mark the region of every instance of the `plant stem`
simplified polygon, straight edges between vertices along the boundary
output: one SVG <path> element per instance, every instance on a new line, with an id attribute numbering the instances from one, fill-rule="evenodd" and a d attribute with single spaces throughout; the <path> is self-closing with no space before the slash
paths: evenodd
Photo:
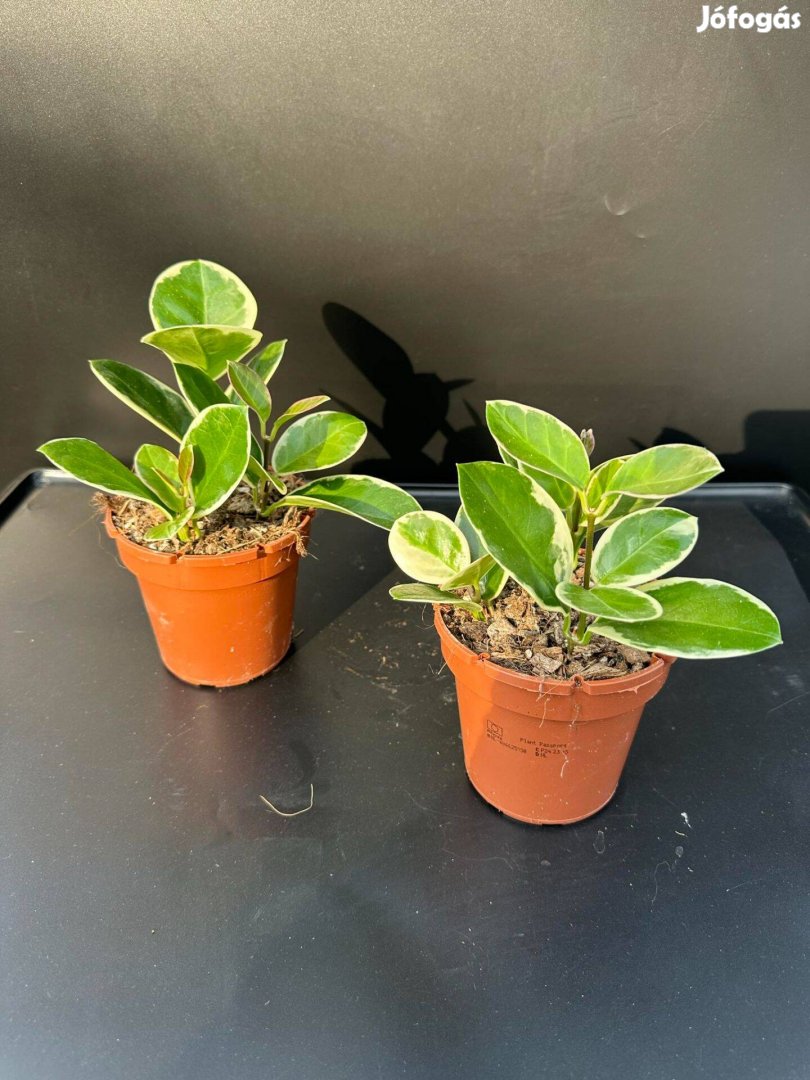
<path id="1" fill-rule="evenodd" d="M 262 450 L 262 459 L 264 467 L 267 471 L 270 451 L 270 444 L 267 438 L 266 425 L 266 421 L 261 421 L 260 426 L 260 438 Z M 261 515 L 266 506 L 268 493 L 266 480 L 262 480 L 258 485 L 258 500 L 257 509 Z"/>
<path id="2" fill-rule="evenodd" d="M 576 535 L 578 529 L 581 516 L 581 502 L 578 493 L 569 509 L 569 526 L 572 534 Z"/>
<path id="3" fill-rule="evenodd" d="M 562 629 L 563 639 L 567 656 L 571 659 L 574 645 L 578 642 L 571 636 L 571 627 L 572 611 L 570 608 L 564 616 Z"/>
<path id="4" fill-rule="evenodd" d="M 591 566 L 594 542 L 595 518 L 595 513 L 588 513 L 585 540 L 585 557 L 582 587 L 588 589 L 590 585 Z M 579 641 L 583 641 L 587 623 L 587 614 L 580 611 L 576 634 Z"/>
<path id="5" fill-rule="evenodd" d="M 269 471 L 270 455 L 270 450 L 271 440 L 268 438 L 266 430 L 266 422 L 261 422 L 261 441 L 263 449 L 263 464 L 266 470 Z"/>
<path id="6" fill-rule="evenodd" d="M 183 543 L 187 543 L 200 538 L 202 533 L 195 520 L 191 519 L 183 528 L 178 531 L 178 539 Z"/>

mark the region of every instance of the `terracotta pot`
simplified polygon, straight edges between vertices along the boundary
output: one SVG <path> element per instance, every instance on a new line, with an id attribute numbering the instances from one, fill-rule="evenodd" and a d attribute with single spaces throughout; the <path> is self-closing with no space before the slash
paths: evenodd
<path id="1" fill-rule="evenodd" d="M 104 521 L 107 532 L 115 541 L 121 561 L 136 576 L 164 665 L 177 677 L 190 684 L 223 687 L 243 684 L 273 669 L 287 653 L 292 638 L 293 614 L 299 558 L 292 533 L 270 544 L 221 555 L 179 555 L 157 552 L 130 541 L 115 527 L 109 510 Z M 308 540 L 310 520 L 307 516 L 301 527 L 302 536 Z"/>
<path id="2" fill-rule="evenodd" d="M 646 702 L 659 692 L 667 678 L 673 658 L 656 655 L 651 666 L 631 675 L 589 682 L 576 677 L 564 681 L 537 678 L 508 670 L 469 650 L 450 633 L 437 606 L 434 616 L 444 658 L 455 677 L 466 769 L 471 783 L 483 798 L 509 816 L 530 824 L 570 824 L 600 811 L 613 797 Z"/>

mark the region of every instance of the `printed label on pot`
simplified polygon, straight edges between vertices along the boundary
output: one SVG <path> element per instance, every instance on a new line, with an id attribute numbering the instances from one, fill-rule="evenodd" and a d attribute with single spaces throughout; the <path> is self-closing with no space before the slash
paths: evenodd
<path id="1" fill-rule="evenodd" d="M 535 746 L 535 756 L 543 758 L 558 755 L 563 755 L 567 756 L 568 750 L 568 743 L 550 743 L 532 740 Z"/>
<path id="2" fill-rule="evenodd" d="M 504 735 L 504 731 L 503 726 L 496 723 L 492 720 L 487 720 L 487 737 L 508 749 L 525 754 L 529 751 L 525 747 L 508 742 Z"/>
<path id="3" fill-rule="evenodd" d="M 503 726 L 492 720 L 487 720 L 487 737 L 491 740 L 497 742 L 505 748 L 523 754 L 529 754 L 533 751 L 535 757 L 545 758 L 557 755 L 567 755 L 568 749 L 568 743 L 556 743 L 522 737 L 518 738 L 518 743 L 510 742 L 505 735 Z"/>

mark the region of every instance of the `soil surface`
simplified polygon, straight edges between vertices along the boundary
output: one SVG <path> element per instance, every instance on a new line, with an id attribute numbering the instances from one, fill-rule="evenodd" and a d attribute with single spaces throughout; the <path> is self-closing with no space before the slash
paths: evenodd
<path id="1" fill-rule="evenodd" d="M 510 580 L 493 606 L 493 615 L 483 621 L 477 620 L 468 612 L 449 606 L 441 608 L 445 625 L 456 638 L 475 653 L 484 654 L 494 663 L 521 673 L 542 678 L 564 680 L 576 675 L 588 680 L 613 678 L 634 673 L 649 665 L 652 659 L 650 653 L 617 643 L 595 634 L 585 646 L 576 646 L 570 659 L 563 646 L 562 615 L 541 609 L 520 586 Z"/>
<path id="2" fill-rule="evenodd" d="M 149 541 L 144 538 L 147 530 L 165 520 L 165 516 L 150 504 L 134 499 L 102 494 L 95 495 L 95 502 L 103 512 L 110 507 L 115 526 L 131 541 L 154 551 L 190 555 L 222 554 L 273 542 L 286 535 L 295 534 L 297 551 L 302 555 L 306 553 L 300 529 L 307 512 L 304 508 L 284 507 L 264 519 L 257 515 L 247 488 L 239 487 L 219 509 L 199 521 L 202 537 L 183 544 L 178 538 L 160 541 Z M 303 481 L 294 478 L 287 488 L 299 487 Z M 277 500 L 279 496 L 274 493 L 270 502 Z"/>

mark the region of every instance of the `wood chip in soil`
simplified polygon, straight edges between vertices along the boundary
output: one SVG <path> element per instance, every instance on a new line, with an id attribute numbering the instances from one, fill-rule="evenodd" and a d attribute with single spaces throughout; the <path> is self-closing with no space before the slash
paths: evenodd
<path id="1" fill-rule="evenodd" d="M 459 641 L 477 654 L 486 653 L 492 662 L 524 674 L 548 679 L 565 680 L 577 675 L 586 680 L 600 680 L 629 675 L 649 666 L 652 660 L 651 653 L 620 644 L 594 634 L 586 646 L 576 646 L 569 658 L 563 646 L 562 615 L 541 609 L 522 587 L 510 581 L 494 604 L 492 616 L 482 621 L 476 619 L 468 612 L 449 606 L 441 608 L 446 626 Z"/>
<path id="2" fill-rule="evenodd" d="M 305 554 L 305 545 L 299 529 L 308 511 L 295 507 L 283 507 L 265 519 L 256 515 L 248 488 L 240 487 L 222 506 L 198 522 L 202 533 L 200 538 L 184 543 L 177 538 L 161 541 L 147 541 L 145 535 L 149 529 L 165 520 L 165 516 L 156 508 L 145 502 L 112 495 L 98 494 L 94 500 L 102 511 L 111 508 L 114 525 L 131 541 L 154 551 L 187 555 L 206 555 L 223 554 L 261 545 L 268 545 L 287 535 L 294 534 L 299 554 Z M 288 486 L 301 486 L 299 481 Z"/>

